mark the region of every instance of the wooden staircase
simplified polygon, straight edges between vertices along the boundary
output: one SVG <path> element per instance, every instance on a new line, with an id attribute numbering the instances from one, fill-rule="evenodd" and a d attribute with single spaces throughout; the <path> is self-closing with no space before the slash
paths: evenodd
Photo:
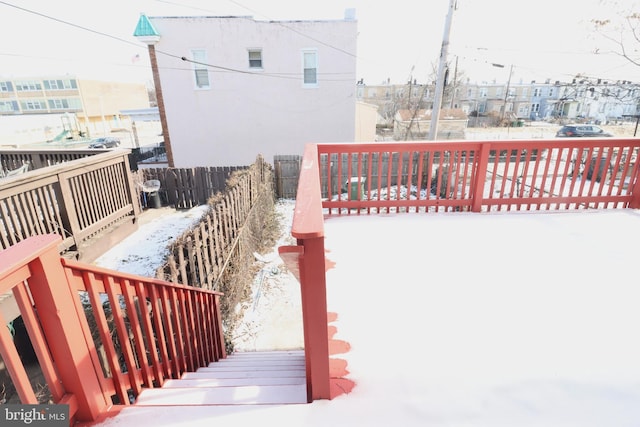
<path id="1" fill-rule="evenodd" d="M 307 398 L 304 351 L 293 351 L 242 352 L 233 354 L 224 359 L 191 373 L 185 373 L 181 379 L 167 380 L 162 388 L 144 390 L 139 396 L 133 406 L 197 406 L 218 405 L 307 404 Z"/>

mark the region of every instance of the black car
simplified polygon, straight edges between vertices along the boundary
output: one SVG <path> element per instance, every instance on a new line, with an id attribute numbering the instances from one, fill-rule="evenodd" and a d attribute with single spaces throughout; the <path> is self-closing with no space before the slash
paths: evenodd
<path id="1" fill-rule="evenodd" d="M 556 137 L 613 137 L 613 135 L 605 131 L 598 126 L 592 125 L 565 125 L 556 133 Z"/>
<path id="2" fill-rule="evenodd" d="M 96 148 L 100 149 L 109 148 L 114 148 L 120 146 L 120 141 L 118 138 L 110 137 L 103 137 L 99 138 L 93 139 L 89 145 L 89 148 Z"/>

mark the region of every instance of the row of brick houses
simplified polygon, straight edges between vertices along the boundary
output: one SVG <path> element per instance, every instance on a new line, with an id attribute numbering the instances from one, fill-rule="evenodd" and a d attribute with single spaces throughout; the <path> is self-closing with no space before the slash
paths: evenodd
<path id="1" fill-rule="evenodd" d="M 640 108 L 640 85 L 629 81 L 615 82 L 602 80 L 572 79 L 572 82 L 550 81 L 510 82 L 504 83 L 490 82 L 473 83 L 469 81 L 453 83 L 445 92 L 443 107 L 460 109 L 469 115 L 488 115 L 492 114 L 506 118 L 530 120 L 547 120 L 552 118 L 581 119 L 606 122 L 637 115 Z M 396 84 L 367 85 L 361 80 L 357 86 L 357 99 L 364 102 L 377 105 L 382 118 L 392 122 L 397 110 L 417 108 L 432 108 L 435 84 L 422 84 L 415 82 Z"/>

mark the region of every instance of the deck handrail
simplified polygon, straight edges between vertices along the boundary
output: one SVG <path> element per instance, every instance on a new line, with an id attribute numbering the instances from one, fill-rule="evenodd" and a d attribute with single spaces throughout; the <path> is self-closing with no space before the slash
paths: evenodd
<path id="1" fill-rule="evenodd" d="M 591 138 L 585 139 L 407 142 L 337 144 L 333 143 L 309 144 L 305 147 L 298 187 L 291 235 L 297 239 L 297 245 L 279 247 L 279 254 L 301 284 L 308 395 L 308 400 L 330 399 L 329 380 L 327 336 L 326 289 L 324 238 L 324 218 L 331 215 L 419 212 L 517 210 L 550 210 L 608 208 L 640 208 L 640 184 L 637 158 L 640 148 L 640 139 Z M 410 191 L 403 195 L 401 186 Z"/>
<path id="2" fill-rule="evenodd" d="M 0 248 L 5 249 L 30 236 L 44 234 L 59 234 L 62 238 L 59 251 L 75 253 L 83 261 L 91 262 L 104 252 L 111 242 L 136 230 L 141 211 L 138 188 L 134 186 L 128 158 L 129 150 L 120 149 L 83 155 L 82 151 L 77 153 L 63 152 L 56 157 L 54 152 L 49 153 L 46 158 L 30 164 L 35 169 L 13 177 L 0 179 Z M 22 153 L 30 159 L 39 159 L 44 153 Z"/>
<path id="3" fill-rule="evenodd" d="M 372 143 L 362 144 L 318 144 L 318 159 L 323 197 L 322 205 L 326 214 L 360 214 L 402 212 L 547 210 L 631 207 L 638 196 L 635 190 L 639 164 L 636 160 L 640 149 L 640 140 L 633 138 L 565 138 L 548 140 L 456 141 Z"/>
<path id="4" fill-rule="evenodd" d="M 305 354 L 307 393 L 308 402 L 318 399 L 330 399 L 327 315 L 325 267 L 324 260 L 324 230 L 320 188 L 318 176 L 317 148 L 316 144 L 308 144 L 305 149 L 301 170 L 292 225 L 292 234 L 297 240 L 297 245 L 279 247 L 279 254 L 289 269 L 297 278 L 301 285 L 302 310 Z"/>
<path id="5" fill-rule="evenodd" d="M 50 234 L 30 237 L 0 252 L 0 295 L 9 292 L 13 293 L 54 403 L 69 404 L 70 426 L 77 421 L 94 421 L 114 408 L 129 405 L 144 388 L 161 387 L 166 379 L 179 378 L 182 374 L 226 357 L 219 301 L 221 293 L 110 270 L 61 257 L 58 250 L 60 236 Z M 0 327 L 0 353 L 22 404 L 35 404 L 39 403 L 8 328 Z M 7 323 L 0 312 L 0 325 Z"/>

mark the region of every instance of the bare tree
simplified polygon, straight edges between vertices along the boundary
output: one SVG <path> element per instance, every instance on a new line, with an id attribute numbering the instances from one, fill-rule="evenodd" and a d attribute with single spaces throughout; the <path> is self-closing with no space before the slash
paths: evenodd
<path id="1" fill-rule="evenodd" d="M 611 43 L 612 47 L 611 53 L 618 55 L 635 65 L 640 66 L 640 13 L 635 11 L 638 10 L 639 3 L 635 1 L 632 5 L 628 1 L 612 0 L 601 0 L 601 3 L 610 7 L 613 13 L 611 18 L 593 18 L 592 22 L 597 34 L 605 40 Z M 600 49 L 596 49 L 596 53 L 605 53 Z"/>
<path id="2" fill-rule="evenodd" d="M 457 61 L 457 57 L 448 63 L 445 72 L 445 84 L 443 90 L 443 97 L 442 108 L 447 108 L 454 109 L 459 101 L 461 92 L 463 90 L 466 80 L 467 80 L 466 73 L 458 68 Z M 432 71 L 429 77 L 431 81 L 435 81 L 437 74 L 436 64 L 432 62 Z"/>

